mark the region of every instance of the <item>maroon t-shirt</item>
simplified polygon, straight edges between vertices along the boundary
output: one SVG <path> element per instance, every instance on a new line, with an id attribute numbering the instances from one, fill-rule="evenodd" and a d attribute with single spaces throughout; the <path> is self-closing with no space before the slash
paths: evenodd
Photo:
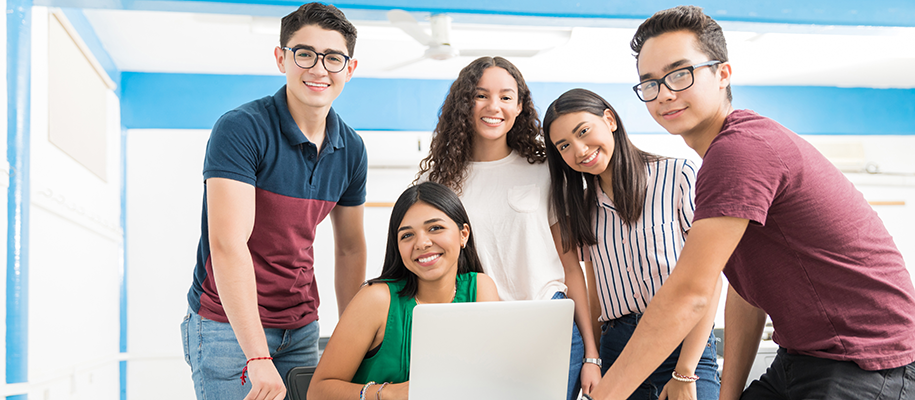
<path id="1" fill-rule="evenodd" d="M 774 341 L 791 352 L 829 359 L 853 361 L 867 371 L 899 367 L 915 361 L 915 290 L 901 255 L 879 217 L 852 183 L 812 146 L 793 132 L 773 121 L 748 110 L 737 110 L 728 116 L 721 131 L 709 146 L 698 174 L 694 220 L 724 216 L 748 219 L 750 224 L 724 270 L 729 282 L 745 300 L 769 314 L 775 327 Z"/>

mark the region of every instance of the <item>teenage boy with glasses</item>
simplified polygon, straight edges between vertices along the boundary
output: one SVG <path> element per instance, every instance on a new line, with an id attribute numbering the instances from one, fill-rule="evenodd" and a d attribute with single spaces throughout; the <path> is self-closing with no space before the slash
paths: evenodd
<path id="1" fill-rule="evenodd" d="M 286 391 L 283 378 L 292 367 L 317 364 L 319 328 L 317 323 L 318 293 L 314 277 L 313 241 L 317 224 L 330 214 L 334 232 L 335 254 L 335 287 L 338 309 L 340 314 L 358 290 L 365 277 L 366 249 L 363 227 L 367 157 L 363 141 L 330 107 L 354 72 L 358 61 L 352 58 L 357 30 L 336 7 L 310 2 L 282 19 L 280 45 L 275 50 L 276 65 L 286 76 L 286 85 L 275 94 L 243 105 L 223 115 L 214 126 L 207 147 L 204 169 L 205 188 L 202 228 L 193 283 L 188 294 L 189 312 L 182 325 L 182 336 L 198 399 L 283 399 Z"/>
<path id="2" fill-rule="evenodd" d="M 721 28 L 699 8 L 682 6 L 656 13 L 639 27 L 632 41 L 641 83 L 634 88 L 654 119 L 672 134 L 680 135 L 704 160 L 697 177 L 695 220 L 675 269 L 650 304 L 632 339 L 591 395 L 596 400 L 625 398 L 667 357 L 705 313 L 720 273 L 724 272 L 730 282 L 725 311 L 725 348 L 720 399 L 802 399 L 915 398 L 915 290 L 898 249 L 876 213 L 842 173 L 805 141 L 786 128 L 751 111 L 732 109 L 730 89 L 731 69 Z M 781 346 L 768 372 L 743 391 L 750 367 L 754 361 L 767 313 L 773 321 L 775 342 Z M 674 371 L 689 379 L 693 371 Z"/>

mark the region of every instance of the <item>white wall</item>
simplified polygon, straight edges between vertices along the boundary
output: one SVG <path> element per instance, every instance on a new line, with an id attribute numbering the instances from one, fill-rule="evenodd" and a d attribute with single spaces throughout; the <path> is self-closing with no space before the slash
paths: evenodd
<path id="1" fill-rule="evenodd" d="M 128 134 L 128 234 L 130 313 L 130 340 L 129 399 L 193 398 L 189 367 L 183 361 L 178 325 L 187 308 L 186 295 L 191 279 L 199 230 L 202 195 L 202 166 L 208 130 L 130 130 Z M 412 181 L 419 158 L 428 151 L 429 132 L 361 132 L 369 148 L 370 163 L 367 197 L 369 203 L 392 202 Z M 869 175 L 849 173 L 850 179 L 873 201 L 905 201 L 905 206 L 875 206 L 903 252 L 911 272 L 915 264 L 915 234 L 909 229 L 915 222 L 915 177 L 887 175 Z M 332 230 L 328 219 L 319 226 L 315 244 L 316 274 L 322 300 L 319 311 L 322 336 L 330 336 L 337 319 L 336 305 L 333 292 L 333 261 Z M 915 148 L 915 137 L 843 137 L 838 140 L 861 140 L 868 158 L 891 170 L 915 172 L 915 166 L 898 149 Z M 369 254 L 366 277 L 375 277 L 380 273 L 390 207 L 366 207 L 365 227 Z M 650 152 L 702 161 L 678 137 L 663 135 L 638 135 L 631 138 L 636 145 Z M 806 137 L 817 145 L 831 137 Z M 158 376 L 171 384 L 163 385 L 149 376 Z M 720 309 L 717 324 L 722 327 L 723 317 Z"/>
<path id="2" fill-rule="evenodd" d="M 186 295 L 191 283 L 200 231 L 203 186 L 202 169 L 208 130 L 128 130 L 127 135 L 127 233 L 129 313 L 128 337 L 130 356 L 128 371 L 128 396 L 129 400 L 170 398 L 174 399 L 193 398 L 190 370 L 184 360 L 180 337 L 179 324 L 187 309 Z M 337 320 L 337 309 L 333 289 L 333 253 L 332 228 L 328 217 L 318 228 L 315 244 L 315 272 L 322 301 L 319 312 L 322 336 L 330 336 Z M 370 168 L 367 186 L 367 202 L 392 202 L 412 181 L 414 170 L 402 168 Z M 390 207 L 367 207 L 365 213 L 366 240 L 368 248 L 367 277 L 379 276 L 383 257 Z"/>
<path id="3" fill-rule="evenodd" d="M 106 160 L 111 167 L 104 181 L 48 141 L 48 10 L 42 7 L 34 7 L 32 25 L 31 115 L 30 157 L 29 286 L 29 328 L 28 332 L 29 396 L 36 399 L 117 399 L 119 394 L 119 273 L 121 234 L 119 226 L 120 208 L 120 153 L 119 102 L 113 92 L 108 91 L 105 101 L 108 115 Z"/>

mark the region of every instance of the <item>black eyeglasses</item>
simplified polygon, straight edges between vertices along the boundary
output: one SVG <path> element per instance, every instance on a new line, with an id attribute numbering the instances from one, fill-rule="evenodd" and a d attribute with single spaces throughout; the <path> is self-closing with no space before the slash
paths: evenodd
<path id="1" fill-rule="evenodd" d="M 671 92 L 677 92 L 685 90 L 691 87 L 694 82 L 694 70 L 702 67 L 715 65 L 721 63 L 721 61 L 714 60 L 710 61 L 678 69 L 670 72 L 660 79 L 648 79 L 632 87 L 641 101 L 646 102 L 650 102 L 654 100 L 658 97 L 660 90 L 660 85 L 663 83 Z"/>
<path id="2" fill-rule="evenodd" d="M 296 65 L 304 69 L 310 69 L 316 65 L 319 57 L 321 55 L 322 64 L 327 72 L 334 73 L 342 71 L 346 66 L 350 58 L 344 54 L 336 53 L 320 53 L 304 48 L 296 48 L 282 47 L 282 49 L 293 52 L 293 58 Z"/>

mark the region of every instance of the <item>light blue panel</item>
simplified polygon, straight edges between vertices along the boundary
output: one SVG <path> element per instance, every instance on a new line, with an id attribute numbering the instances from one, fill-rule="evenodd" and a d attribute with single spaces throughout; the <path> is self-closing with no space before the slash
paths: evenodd
<path id="1" fill-rule="evenodd" d="M 858 0 L 809 0 L 801 2 L 794 0 L 698 0 L 690 3 L 704 8 L 708 14 L 721 21 L 736 21 L 804 24 L 839 25 L 915 26 L 915 2 L 908 0 L 876 0 L 863 2 Z M 343 9 L 382 10 L 397 8 L 413 11 L 447 13 L 461 13 L 580 18 L 626 18 L 645 19 L 656 11 L 684 4 L 678 0 L 609 1 L 605 0 L 556 1 L 550 0 L 467 0 L 459 1 L 431 0 L 342 0 L 330 2 Z M 156 0 L 38 0 L 35 4 L 63 7 L 98 8 L 249 14 L 260 15 L 281 15 L 306 1 L 300 0 L 212 0 L 190 1 Z M 376 18 L 383 19 L 383 13 Z"/>
<path id="2" fill-rule="evenodd" d="M 915 89 L 876 89 L 817 87 L 761 87 L 743 86 L 734 88 L 734 108 L 749 108 L 774 119 L 801 134 L 879 135 L 915 135 Z M 126 73 L 122 77 L 122 123 L 127 128 L 209 129 L 223 113 L 251 100 L 272 94 L 286 82 L 282 76 L 253 76 Z M 429 131 L 434 129 L 440 108 L 451 82 L 443 80 L 383 79 L 353 78 L 333 106 L 353 128 L 363 130 L 416 130 Z M 552 101 L 567 90 L 577 87 L 587 88 L 605 97 L 617 109 L 629 133 L 663 133 L 627 84 L 601 84 L 529 82 L 540 117 Z"/>
<path id="3" fill-rule="evenodd" d="M 62 10 L 72 26 L 110 78 L 114 81 L 116 85 L 120 86 L 120 74 L 113 60 L 108 53 L 99 39 L 90 23 L 80 9 L 70 8 L 63 8 Z"/>
<path id="4" fill-rule="evenodd" d="M 119 352 L 125 355 L 128 351 L 128 287 L 127 280 L 128 276 L 127 231 L 127 137 L 127 130 L 122 127 L 120 134 L 120 168 L 121 172 L 120 187 L 120 204 L 119 225 L 122 232 L 122 240 L 120 244 L 119 277 Z M 120 400 L 127 400 L 127 361 L 123 360 L 119 362 L 119 376 Z"/>
<path id="5" fill-rule="evenodd" d="M 30 102 L 31 32 L 32 0 L 6 0 L 7 52 L 7 101 L 8 109 L 7 156 L 10 166 L 8 195 L 6 319 L 6 383 L 28 383 L 29 257 L 29 232 L 30 176 L 29 165 L 30 143 Z M 27 399 L 27 394 L 10 396 L 6 399 Z"/>
<path id="6" fill-rule="evenodd" d="M 334 108 L 352 128 L 359 130 L 410 130 L 429 131 L 433 130 L 438 120 L 439 111 L 452 82 L 445 80 L 416 80 L 353 78 L 346 86 L 343 92 L 334 103 Z"/>
<path id="7" fill-rule="evenodd" d="M 854 135 L 915 135 L 915 89 L 883 89 L 785 86 L 744 86 L 733 88 L 734 102 L 735 108 L 749 108 L 774 119 L 790 129 L 800 134 Z"/>
<path id="8" fill-rule="evenodd" d="M 285 82 L 284 76 L 251 76 L 145 73 L 123 72 L 121 79 L 121 123 L 126 129 L 147 128 L 180 129 L 210 129 L 222 114 L 244 103 L 266 96 L 273 95 Z"/>
<path id="9" fill-rule="evenodd" d="M 271 96 L 285 84 L 284 76 L 256 76 L 140 73 L 124 72 L 122 76 L 122 123 L 127 129 L 148 128 L 177 129 L 210 129 L 222 114 L 247 102 L 266 96 Z M 451 82 L 440 80 L 397 80 L 354 78 L 349 82 L 334 104 L 335 109 L 353 129 L 393 130 L 431 130 L 435 125 L 438 111 Z"/>

